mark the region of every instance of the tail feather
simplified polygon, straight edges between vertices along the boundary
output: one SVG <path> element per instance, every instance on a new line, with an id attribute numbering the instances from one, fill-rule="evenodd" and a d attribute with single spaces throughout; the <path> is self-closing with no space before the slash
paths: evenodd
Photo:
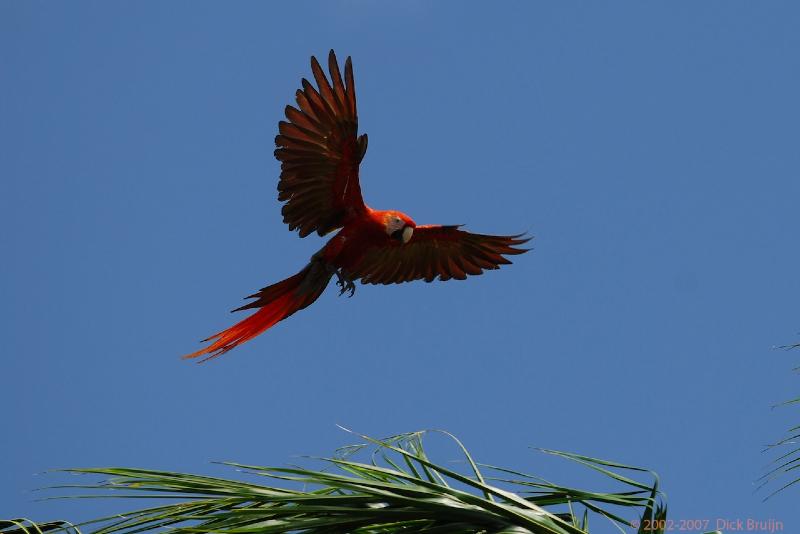
<path id="1" fill-rule="evenodd" d="M 258 308 L 256 312 L 234 325 L 203 340 L 203 342 L 213 341 L 209 346 L 190 354 L 183 356 L 184 359 L 194 358 L 205 356 L 201 362 L 218 357 L 239 345 L 259 335 L 279 322 L 313 303 L 325 289 L 332 275 L 318 263 L 313 262 L 297 274 L 282 281 L 262 289 L 258 292 L 245 298 L 255 298 L 256 300 L 234 310 L 237 311 Z"/>

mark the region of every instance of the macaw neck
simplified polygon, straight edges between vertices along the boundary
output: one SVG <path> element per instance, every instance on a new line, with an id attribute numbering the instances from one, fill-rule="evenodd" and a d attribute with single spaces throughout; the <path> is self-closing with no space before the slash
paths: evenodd
<path id="1" fill-rule="evenodd" d="M 368 207 L 365 213 L 365 217 L 369 218 L 372 222 L 380 224 L 384 228 L 388 219 L 394 217 L 400 218 L 405 223 L 415 226 L 414 221 L 409 216 L 402 212 L 395 210 L 375 210 Z"/>

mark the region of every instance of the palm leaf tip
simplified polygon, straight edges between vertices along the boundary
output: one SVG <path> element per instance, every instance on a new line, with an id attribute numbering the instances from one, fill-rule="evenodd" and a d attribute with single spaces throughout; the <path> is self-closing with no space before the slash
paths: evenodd
<path id="1" fill-rule="evenodd" d="M 791 487 L 795 486 L 800 483 L 800 479 L 797 475 L 800 464 L 800 449 L 797 445 L 800 440 L 800 424 L 788 429 L 784 438 L 765 447 L 764 452 L 771 451 L 778 451 L 778 456 L 771 461 L 766 473 L 758 479 L 758 490 L 762 489 L 782 476 L 788 476 L 790 480 L 768 494 L 764 497 L 765 501 Z M 773 408 L 800 404 L 800 396 L 780 403 Z M 800 348 L 800 343 L 777 347 L 782 349 L 789 350 Z M 800 368 L 794 368 L 796 372 Z"/>

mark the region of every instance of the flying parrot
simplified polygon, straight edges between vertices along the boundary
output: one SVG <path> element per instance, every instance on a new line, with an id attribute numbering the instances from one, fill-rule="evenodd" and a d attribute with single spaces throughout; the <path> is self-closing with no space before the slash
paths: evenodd
<path id="1" fill-rule="evenodd" d="M 214 358 L 253 338 L 317 300 L 335 274 L 341 294 L 354 295 L 356 279 L 365 284 L 389 284 L 420 280 L 426 281 L 460 279 L 512 262 L 503 256 L 520 254 L 528 250 L 517 247 L 528 241 L 522 234 L 503 236 L 475 234 L 460 229 L 460 225 L 420 225 L 400 211 L 371 209 L 363 200 L 359 180 L 359 166 L 367 149 L 367 134 L 358 135 L 355 87 L 351 57 L 344 62 L 344 80 L 332 49 L 328 59 L 330 81 L 315 57 L 311 56 L 311 67 L 317 87 L 304 78 L 296 95 L 297 108 L 290 105 L 285 108 L 286 121 L 280 121 L 274 155 L 282 163 L 277 198 L 284 203 L 281 214 L 290 231 L 297 230 L 301 238 L 315 232 L 321 236 L 339 230 L 299 273 L 246 297 L 254 300 L 232 311 L 257 309 L 252 315 L 203 341 L 211 344 L 183 358 L 204 357 L 202 361 Z"/>

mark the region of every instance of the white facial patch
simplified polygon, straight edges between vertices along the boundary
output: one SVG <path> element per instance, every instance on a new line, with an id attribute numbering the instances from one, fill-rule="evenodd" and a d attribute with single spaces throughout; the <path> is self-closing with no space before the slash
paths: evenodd
<path id="1" fill-rule="evenodd" d="M 388 235 L 392 235 L 395 232 L 401 229 L 405 224 L 403 220 L 398 217 L 392 216 L 387 219 L 386 224 L 386 231 Z"/>

